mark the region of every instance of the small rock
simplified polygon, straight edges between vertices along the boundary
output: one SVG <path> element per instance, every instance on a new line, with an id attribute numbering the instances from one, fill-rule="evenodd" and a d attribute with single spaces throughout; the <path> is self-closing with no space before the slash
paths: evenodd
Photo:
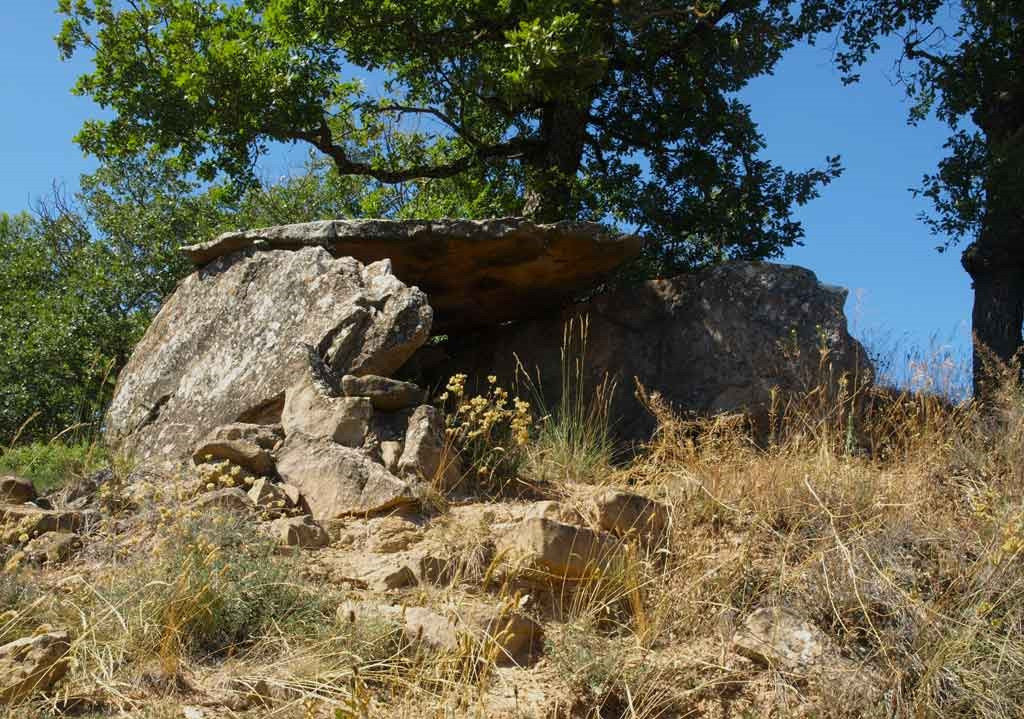
<path id="1" fill-rule="evenodd" d="M 781 608 L 762 608 L 751 613 L 733 639 L 736 652 L 760 664 L 790 671 L 805 671 L 822 660 L 827 648 L 827 639 L 814 625 L 787 609 Z"/>
<path id="2" fill-rule="evenodd" d="M 620 543 L 612 535 L 543 518 L 526 519 L 502 539 L 498 552 L 507 552 L 510 559 L 519 562 L 518 568 L 537 579 L 552 581 L 584 579 L 604 570 L 620 557 Z"/>
<path id="3" fill-rule="evenodd" d="M 278 472 L 285 481 L 299 489 L 312 514 L 318 521 L 338 518 L 348 515 L 382 512 L 414 501 L 412 487 L 358 451 L 324 439 L 299 433 L 289 435 L 278 456 Z"/>
<path id="4" fill-rule="evenodd" d="M 326 546 L 330 543 L 330 538 L 325 530 L 311 518 L 307 515 L 299 517 L 288 517 L 277 519 L 270 523 L 270 531 L 280 544 L 284 546 L 294 546 L 302 548 L 318 548 Z"/>
<path id="5" fill-rule="evenodd" d="M 37 497 L 33 484 L 28 480 L 12 475 L 0 477 L 0 503 L 15 504 L 22 504 L 34 501 Z"/>
<path id="6" fill-rule="evenodd" d="M 514 611 L 503 611 L 491 606 L 480 606 L 467 610 L 462 618 L 462 622 L 484 646 L 486 650 L 494 652 L 494 660 L 498 666 L 529 666 L 539 658 L 543 645 L 543 631 L 539 624 L 522 613 Z"/>
<path id="7" fill-rule="evenodd" d="M 369 551 L 384 554 L 399 552 L 404 550 L 422 538 L 422 533 L 419 527 L 413 522 L 398 516 L 389 516 L 372 520 L 367 528 L 369 535 L 366 546 Z"/>
<path id="8" fill-rule="evenodd" d="M 455 622 L 440 614 L 424 607 L 407 607 L 404 611 L 404 623 L 403 630 L 408 640 L 421 644 L 433 651 L 454 651 L 458 648 L 459 634 Z"/>
<path id="9" fill-rule="evenodd" d="M 370 571 L 358 578 L 371 590 L 381 592 L 414 586 L 418 583 L 414 571 L 406 563 L 388 563 Z"/>
<path id="10" fill-rule="evenodd" d="M 434 482 L 442 489 L 447 489 L 456 485 L 461 475 L 457 454 L 445 441 L 445 427 L 443 415 L 438 409 L 430 405 L 421 405 L 414 410 L 409 420 L 402 454 L 398 462 L 399 475 L 403 477 Z"/>
<path id="11" fill-rule="evenodd" d="M 419 643 L 434 651 L 457 651 L 460 646 L 460 639 L 467 635 L 480 654 L 493 656 L 495 663 L 501 666 L 519 665 L 528 667 L 539 656 L 542 643 L 542 629 L 536 622 L 517 612 L 505 613 L 495 607 L 485 606 L 476 606 L 458 611 L 454 617 L 450 618 L 433 610 L 421 607 L 406 607 L 404 614 L 404 633 L 409 640 Z"/>
<path id="12" fill-rule="evenodd" d="M 380 451 L 383 464 L 388 471 L 394 474 L 399 473 L 399 463 L 403 450 L 403 442 L 392 440 L 384 440 L 380 442 Z"/>
<path id="13" fill-rule="evenodd" d="M 234 678 L 228 682 L 226 688 L 227 696 L 224 697 L 225 705 L 233 711 L 243 712 L 256 707 L 267 709 L 271 707 L 273 698 L 273 691 L 266 681 L 259 679 L 254 682 Z"/>
<path id="14" fill-rule="evenodd" d="M 301 491 L 296 487 L 285 482 L 284 484 L 277 485 L 285 495 L 291 507 L 301 507 L 303 503 Z"/>
<path id="15" fill-rule="evenodd" d="M 53 564 L 61 563 L 69 559 L 82 548 L 82 540 L 77 534 L 65 532 L 47 532 L 27 543 L 25 550 L 25 554 L 30 561 L 40 563 L 47 562 Z"/>
<path id="16" fill-rule="evenodd" d="M 573 508 L 556 501 L 547 500 L 534 503 L 527 508 L 523 516 L 523 520 L 538 518 L 553 520 L 565 524 L 580 526 L 585 526 L 586 522 L 581 514 Z"/>
<path id="17" fill-rule="evenodd" d="M 247 494 L 254 504 L 261 509 L 280 512 L 289 507 L 295 506 L 284 489 L 279 485 L 275 484 L 264 478 L 259 478 L 254 481 Z"/>
<path id="18" fill-rule="evenodd" d="M 376 375 L 366 375 L 360 376 L 346 375 L 342 378 L 341 385 L 344 395 L 351 397 L 366 397 L 370 399 L 374 409 L 385 412 L 396 412 L 417 405 L 423 400 L 424 391 L 415 384 Z"/>
<path id="19" fill-rule="evenodd" d="M 431 548 L 419 555 L 419 575 L 422 581 L 440 585 L 447 585 L 452 583 L 456 577 L 458 565 L 457 559 L 436 548 Z"/>
<path id="20" fill-rule="evenodd" d="M 70 640 L 68 634 L 62 631 L 47 631 L 0 646 L 0 703 L 13 703 L 34 693 L 45 692 L 53 687 L 68 671 L 67 655 L 70 651 Z"/>
<path id="21" fill-rule="evenodd" d="M 630 535 L 639 537 L 644 543 L 653 544 L 661 543 L 666 538 L 669 522 L 669 511 L 666 505 L 639 494 L 610 488 L 595 499 L 597 520 L 600 528 L 623 538 Z"/>
<path id="22" fill-rule="evenodd" d="M 235 423 L 216 428 L 193 451 L 193 462 L 198 465 L 209 461 L 226 460 L 247 470 L 257 476 L 274 474 L 274 462 L 271 449 L 280 438 L 262 425 Z"/>
<path id="23" fill-rule="evenodd" d="M 255 507 L 247 493 L 239 488 L 234 487 L 208 492 L 201 495 L 191 502 L 191 506 L 201 510 L 220 509 L 231 512 L 246 513 L 252 512 Z"/>

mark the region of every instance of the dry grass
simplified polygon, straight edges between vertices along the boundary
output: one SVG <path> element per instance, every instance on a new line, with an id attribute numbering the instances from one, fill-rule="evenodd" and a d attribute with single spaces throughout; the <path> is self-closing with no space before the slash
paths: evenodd
<path id="1" fill-rule="evenodd" d="M 0 643 L 28 633 L 40 622 L 73 628 L 73 669 L 58 697 L 7 710 L 7 717 L 50 716 L 71 697 L 99 697 L 91 716 L 178 716 L 159 707 L 167 701 L 179 707 L 206 697 L 266 696 L 270 709 L 250 702 L 249 717 L 492 717 L 495 688 L 509 686 L 514 709 L 502 715 L 646 719 L 657 717 L 859 717 L 1007 719 L 1024 715 L 1024 394 L 1015 372 L 1005 373 L 999 398 L 984 410 L 932 394 L 882 390 L 829 376 L 824 356 L 821 382 L 792 397 L 777 397 L 765 428 L 736 416 L 696 419 L 675 417 L 654 395 L 646 398 L 661 427 L 650 446 L 628 465 L 613 468 L 602 458 L 581 474 L 559 470 L 568 456 L 603 457 L 606 426 L 571 432 L 571 453 L 556 461 L 551 437 L 523 450 L 522 472 L 541 467 L 556 496 L 577 497 L 589 483 L 629 487 L 668 504 L 671 531 L 666 543 L 647 547 L 623 540 L 615 562 L 587 581 L 562 585 L 546 598 L 496 577 L 498 564 L 485 525 L 471 531 L 437 520 L 467 558 L 448 599 L 463 591 L 495 603 L 524 606 L 545 622 L 546 658 L 539 667 L 514 674 L 498 669 L 495 645 L 464 643 L 448 654 L 427 654 L 390 622 L 350 622 L 334 612 L 349 590 L 303 579 L 300 561 L 281 556 L 246 528 L 200 517 L 166 515 L 142 541 L 147 553 L 115 552 L 89 574 L 26 574 L 0 579 Z M 841 674 L 760 667 L 733 652 L 732 638 L 752 610 L 776 606 L 793 610 L 823 634 Z M 534 683 L 554 699 L 541 714 L 524 697 Z M 583 406 L 581 422 L 606 422 L 599 412 Z M 493 467 L 495 458 L 477 446 L 477 458 Z M 506 416 L 503 439 L 513 436 Z"/>

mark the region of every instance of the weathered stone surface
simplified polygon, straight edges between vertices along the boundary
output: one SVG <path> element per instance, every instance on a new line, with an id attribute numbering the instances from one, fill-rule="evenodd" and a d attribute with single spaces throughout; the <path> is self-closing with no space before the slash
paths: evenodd
<path id="1" fill-rule="evenodd" d="M 273 448 L 284 437 L 280 427 L 242 423 L 233 423 L 213 429 L 193 451 L 193 460 L 196 464 L 216 460 L 227 460 L 246 469 L 257 476 L 271 475 L 274 471 Z"/>
<path id="2" fill-rule="evenodd" d="M 65 676 L 68 670 L 68 655 L 70 651 L 70 640 L 68 634 L 62 631 L 47 631 L 0 646 L 0 703 L 14 703 L 35 693 L 46 692 Z"/>
<path id="3" fill-rule="evenodd" d="M 345 375 L 341 381 L 342 392 L 349 397 L 365 397 L 370 399 L 374 408 L 380 411 L 393 412 L 412 407 L 420 403 L 424 397 L 424 391 L 414 383 L 401 381 L 375 375 L 367 375 L 360 377 L 352 375 Z"/>
<path id="4" fill-rule="evenodd" d="M 36 497 L 36 493 L 34 487 L 30 481 L 13 475 L 0 477 L 0 503 L 17 504 L 21 504 L 34 501 Z"/>
<path id="5" fill-rule="evenodd" d="M 379 446 L 382 462 L 386 469 L 394 474 L 399 473 L 399 462 L 404 448 L 403 442 L 394 440 L 385 440 L 379 442 Z"/>
<path id="6" fill-rule="evenodd" d="M 540 518 L 547 519 L 570 525 L 585 526 L 586 522 L 582 515 L 575 509 L 557 501 L 546 500 L 531 504 L 523 514 L 523 520 Z"/>
<path id="7" fill-rule="evenodd" d="M 383 554 L 395 553 L 405 550 L 422 539 L 422 529 L 414 522 L 400 516 L 395 515 L 372 519 L 367 528 L 366 548 L 372 552 Z"/>
<path id="8" fill-rule="evenodd" d="M 283 492 L 289 503 L 289 506 L 296 507 L 303 507 L 304 503 L 301 490 L 293 485 L 284 483 L 276 486 Z"/>
<path id="9" fill-rule="evenodd" d="M 82 547 L 81 538 L 76 534 L 68 532 L 60 532 L 52 531 L 47 532 L 32 540 L 25 547 L 25 555 L 31 561 L 39 563 L 48 562 L 52 564 L 62 563 L 73 557 Z"/>
<path id="10" fill-rule="evenodd" d="M 432 313 L 425 294 L 396 280 L 385 261 L 366 267 L 351 258 L 334 258 L 323 248 L 311 247 L 295 251 L 246 251 L 223 256 L 185 279 L 164 305 L 122 371 L 105 422 L 106 441 L 114 448 L 142 458 L 176 461 L 185 456 L 197 438 L 224 424 L 233 422 L 278 423 L 286 389 L 294 384 L 308 364 L 310 346 L 338 373 L 391 375 L 429 337 Z"/>
<path id="11" fill-rule="evenodd" d="M 270 523 L 270 532 L 282 546 L 296 546 L 302 548 L 319 548 L 330 544 L 330 539 L 326 531 L 309 515 L 298 517 L 288 517 L 277 519 Z"/>
<path id="12" fill-rule="evenodd" d="M 317 439 L 301 433 L 289 435 L 278 455 L 277 469 L 283 479 L 300 490 L 314 517 L 319 520 L 332 519 L 349 515 L 379 512 L 413 501 L 413 491 L 408 483 L 396 477 L 358 451 L 323 439 Z"/>
<path id="13" fill-rule="evenodd" d="M 733 639 L 734 648 L 739 653 L 761 664 L 788 671 L 805 671 L 823 660 L 828 648 L 827 640 L 821 631 L 809 622 L 785 608 L 761 608 L 751 613 Z"/>
<path id="14" fill-rule="evenodd" d="M 584 579 L 604 570 L 619 557 L 619 543 L 614 537 L 608 534 L 543 518 L 525 519 L 503 538 L 499 546 L 499 553 L 504 552 L 517 569 L 541 579 L 552 581 Z"/>
<path id="15" fill-rule="evenodd" d="M 247 493 L 250 499 L 258 508 L 273 511 L 282 511 L 295 505 L 281 485 L 276 484 L 264 478 L 259 478 L 254 481 Z"/>
<path id="16" fill-rule="evenodd" d="M 597 522 L 601 529 L 621 537 L 635 537 L 647 544 L 657 544 L 664 540 L 668 529 L 669 517 L 668 506 L 639 494 L 615 489 L 608 489 L 594 498 Z"/>
<path id="17" fill-rule="evenodd" d="M 313 246 L 326 248 L 335 257 L 350 256 L 367 263 L 390 257 L 395 273 L 403 282 L 418 286 L 430 296 L 435 313 L 435 329 L 440 332 L 485 326 L 536 315 L 564 303 L 580 292 L 592 288 L 611 271 L 638 255 L 643 245 L 638 237 L 613 234 L 596 224 L 565 222 L 541 226 L 521 217 L 484 220 L 393 221 L 381 220 L 330 220 L 223 234 L 214 240 L 186 247 L 185 251 L 199 267 L 241 249 L 294 249 Z"/>
<path id="18" fill-rule="evenodd" d="M 543 636 L 541 626 L 522 613 L 503 611 L 497 607 L 478 603 L 462 604 L 455 610 L 442 611 L 420 606 L 400 607 L 383 603 L 350 601 L 341 604 L 337 610 L 339 621 L 352 623 L 387 622 L 400 626 L 406 640 L 433 652 L 457 652 L 466 637 L 479 655 L 491 655 L 498 666 L 529 666 L 540 656 Z"/>
<path id="19" fill-rule="evenodd" d="M 192 506 L 201 510 L 207 510 L 216 509 L 230 512 L 245 513 L 252 512 L 255 508 L 253 502 L 243 489 L 232 487 L 204 493 L 191 502 Z"/>
<path id="20" fill-rule="evenodd" d="M 553 407 L 561 391 L 561 346 L 565 324 L 572 319 L 577 329 L 584 318 L 589 320 L 588 340 L 584 360 L 585 390 L 589 395 L 608 376 L 618 379 L 611 407 L 615 433 L 625 439 L 647 439 L 654 428 L 654 419 L 636 398 L 634 378 L 677 410 L 710 413 L 751 409 L 756 414 L 766 409 L 773 386 L 785 391 L 809 388 L 821 382 L 819 346 L 826 348 L 833 381 L 844 373 L 859 372 L 860 382 L 871 376 L 870 363 L 861 345 L 849 335 L 843 310 L 846 290 L 820 284 L 812 272 L 797 267 L 751 262 L 731 262 L 705 271 L 619 290 L 545 316 L 451 343 L 448 362 L 435 367 L 429 380 L 442 381 L 452 374 L 467 371 L 478 379 L 494 373 L 506 384 L 516 375 L 516 357 L 531 375 L 540 374 L 542 394 Z"/>
<path id="21" fill-rule="evenodd" d="M 455 651 L 458 647 L 459 633 L 453 620 L 439 613 L 424 607 L 405 607 L 404 612 L 404 632 L 408 640 L 421 644 L 432 651 L 443 652 Z"/>
<path id="22" fill-rule="evenodd" d="M 370 399 L 363 397 L 332 397 L 325 394 L 317 384 L 307 379 L 289 388 L 286 392 L 282 421 L 286 434 L 302 433 L 312 437 L 325 438 L 348 447 L 360 447 L 364 443 L 373 414 L 373 409 Z"/>
<path id="23" fill-rule="evenodd" d="M 398 470 L 400 475 L 411 479 L 421 479 L 431 482 L 435 482 L 442 488 L 449 488 L 456 484 L 460 476 L 458 458 L 454 451 L 445 445 L 445 428 L 443 415 L 438 409 L 430 405 L 421 405 L 414 410 L 409 420 L 402 453 L 398 461 Z"/>
<path id="24" fill-rule="evenodd" d="M 516 611 L 503 611 L 496 607 L 488 605 L 479 605 L 468 608 L 460 613 L 458 626 L 470 632 L 488 653 L 493 653 L 497 666 L 528 666 L 534 663 L 541 655 L 543 643 L 543 632 L 541 626 L 526 615 Z"/>
<path id="25" fill-rule="evenodd" d="M 385 562 L 359 577 L 366 584 L 369 589 L 382 592 L 414 586 L 418 583 L 415 573 L 408 564 L 397 562 Z"/>

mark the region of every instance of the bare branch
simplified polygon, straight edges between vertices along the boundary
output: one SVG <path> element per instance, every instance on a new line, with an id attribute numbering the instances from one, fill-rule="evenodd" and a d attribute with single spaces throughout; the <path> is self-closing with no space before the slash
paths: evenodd
<path id="1" fill-rule="evenodd" d="M 926 50 L 920 49 L 920 46 L 931 41 L 934 35 L 941 34 L 943 39 L 947 36 L 945 32 L 941 27 L 936 27 L 923 37 L 916 37 L 919 32 L 915 29 L 903 38 L 904 48 L 904 55 L 910 60 L 923 59 L 933 64 L 946 70 L 952 69 L 953 65 L 948 58 L 944 58 Z M 932 43 L 933 47 L 939 43 Z"/>
<path id="2" fill-rule="evenodd" d="M 482 143 L 472 135 L 459 123 L 445 113 L 435 108 L 410 106 L 398 104 L 380 105 L 372 103 L 360 103 L 356 107 L 363 109 L 402 114 L 425 114 L 435 117 L 448 127 L 461 138 L 474 147 L 479 147 Z"/>
<path id="3" fill-rule="evenodd" d="M 286 138 L 308 142 L 330 157 L 341 174 L 367 176 L 388 184 L 395 184 L 416 179 L 441 179 L 455 176 L 469 169 L 475 162 L 497 159 L 516 159 L 522 157 L 540 144 L 536 139 L 518 137 L 506 142 L 476 147 L 473 153 L 441 165 L 421 165 L 395 170 L 377 167 L 367 163 L 352 160 L 341 146 L 334 144 L 333 136 L 326 120 L 322 119 L 317 132 L 296 131 L 287 134 Z"/>

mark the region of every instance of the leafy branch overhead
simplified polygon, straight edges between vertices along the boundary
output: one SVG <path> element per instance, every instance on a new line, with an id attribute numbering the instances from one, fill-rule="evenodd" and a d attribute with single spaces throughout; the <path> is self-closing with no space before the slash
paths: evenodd
<path id="1" fill-rule="evenodd" d="M 94 51 L 94 69 L 79 79 L 76 90 L 115 112 L 112 120 L 86 122 L 77 139 L 85 150 L 107 160 L 148 150 L 175 156 L 184 168 L 210 181 L 222 173 L 245 185 L 255 184 L 255 162 L 271 142 L 303 143 L 329 159 L 339 173 L 366 177 L 379 184 L 410 183 L 421 189 L 439 180 L 467 177 L 504 187 L 515 209 L 540 219 L 599 219 L 635 226 L 655 240 L 664 269 L 702 264 L 727 257 L 768 258 L 802 239 L 802 227 L 790 217 L 792 207 L 812 199 L 839 171 L 838 158 L 827 158 L 823 168 L 791 173 L 760 157 L 765 141 L 736 93 L 751 79 L 771 71 L 785 49 L 832 23 L 825 1 L 809 0 L 798 7 L 784 0 L 705 2 L 576 0 L 479 0 L 404 2 L 393 0 L 127 0 L 60 0 L 65 22 L 57 41 L 65 58 L 84 47 Z"/>

